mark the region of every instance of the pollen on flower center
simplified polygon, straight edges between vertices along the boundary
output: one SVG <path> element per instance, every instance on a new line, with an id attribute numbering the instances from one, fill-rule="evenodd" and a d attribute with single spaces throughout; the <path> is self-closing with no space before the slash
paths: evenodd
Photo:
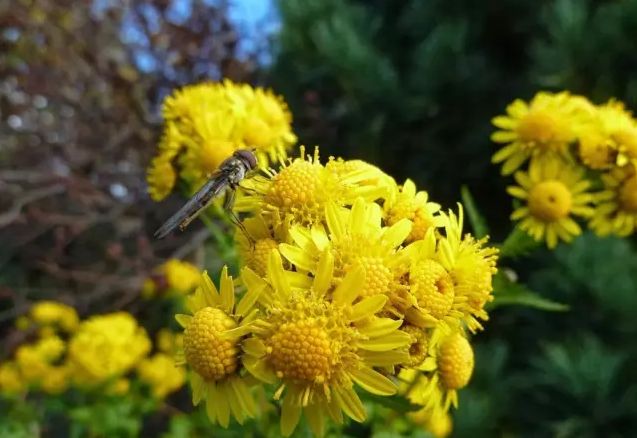
<path id="1" fill-rule="evenodd" d="M 473 372 L 474 364 L 474 353 L 468 340 L 462 334 L 457 333 L 450 336 L 443 341 L 439 349 L 437 363 L 442 383 L 449 389 L 459 389 L 465 386 L 469 381 Z"/>
<path id="2" fill-rule="evenodd" d="M 383 259 L 379 257 L 365 256 L 359 256 L 356 261 L 355 266 L 361 267 L 365 274 L 365 282 L 361 292 L 361 296 L 366 297 L 386 293 L 393 276 L 391 270 L 383 263 Z"/>
<path id="3" fill-rule="evenodd" d="M 566 186 L 562 182 L 555 180 L 547 180 L 537 184 L 529 191 L 528 204 L 531 214 L 536 217 L 547 222 L 556 221 L 569 215 L 572 205 L 572 197 L 570 192 Z"/>
<path id="4" fill-rule="evenodd" d="M 252 257 L 250 265 L 251 268 L 255 269 L 256 272 L 261 275 L 265 275 L 267 268 L 267 263 L 270 252 L 278 247 L 277 242 L 271 238 L 264 238 L 256 241 L 252 250 Z"/>
<path id="5" fill-rule="evenodd" d="M 321 383 L 329 379 L 332 372 L 332 365 L 336 360 L 335 353 L 332 348 L 330 338 L 326 330 L 315 321 L 310 319 L 282 324 L 274 335 L 268 340 L 269 362 L 276 373 L 283 377 L 298 381 Z"/>
<path id="6" fill-rule="evenodd" d="M 188 363 L 200 376 L 209 381 L 219 380 L 236 371 L 238 364 L 238 358 L 239 348 L 234 341 L 220 338 L 221 333 L 236 327 L 236 322 L 222 310 L 211 307 L 204 307 L 195 314 L 190 322 L 185 328 L 183 340 L 185 357 Z"/>
<path id="7" fill-rule="evenodd" d="M 522 142 L 537 143 L 541 145 L 549 143 L 555 138 L 558 131 L 558 126 L 553 116 L 546 112 L 542 111 L 535 111 L 529 113 L 520 120 L 517 128 L 517 132 Z"/>
<path id="8" fill-rule="evenodd" d="M 637 212 L 637 176 L 633 176 L 623 183 L 619 193 L 619 198 L 621 205 L 622 209 L 631 212 Z"/>
<path id="9" fill-rule="evenodd" d="M 199 154 L 199 159 L 202 169 L 209 174 L 217 170 L 222 162 L 233 154 L 234 149 L 233 144 L 229 141 L 214 139 L 210 139 L 202 144 Z"/>
<path id="10" fill-rule="evenodd" d="M 453 304 L 455 294 L 453 282 L 451 277 L 444 267 L 434 260 L 427 259 L 414 263 L 411 268 L 410 273 L 410 279 L 411 289 L 420 307 L 427 310 L 431 315 L 438 319 L 447 315 Z"/>
<path id="11" fill-rule="evenodd" d="M 318 170 L 315 165 L 307 161 L 297 160 L 287 167 L 283 169 L 273 179 L 273 183 L 269 195 L 272 202 L 276 205 L 286 207 L 302 206 L 315 202 L 316 188 L 318 180 Z"/>

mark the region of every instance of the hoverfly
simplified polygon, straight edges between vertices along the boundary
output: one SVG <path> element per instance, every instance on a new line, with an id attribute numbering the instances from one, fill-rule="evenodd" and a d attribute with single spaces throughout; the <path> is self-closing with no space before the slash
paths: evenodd
<path id="1" fill-rule="evenodd" d="M 211 201 L 222 193 L 228 188 L 234 191 L 242 180 L 253 170 L 257 167 L 257 159 L 253 152 L 249 150 L 243 149 L 235 151 L 233 155 L 222 162 L 217 171 L 213 173 L 208 181 L 187 201 L 185 205 L 174 214 L 155 232 L 154 237 L 158 239 L 164 238 L 174 230 L 178 228 L 182 231 L 206 208 Z"/>

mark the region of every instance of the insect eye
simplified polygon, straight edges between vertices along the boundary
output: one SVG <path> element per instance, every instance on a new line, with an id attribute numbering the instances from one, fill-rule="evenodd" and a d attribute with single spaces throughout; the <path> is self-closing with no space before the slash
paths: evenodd
<path id="1" fill-rule="evenodd" d="M 237 156 L 244 161 L 248 165 L 250 169 L 254 169 L 257 165 L 257 161 L 256 157 L 252 151 L 248 150 L 239 150 L 235 152 L 236 157 Z"/>

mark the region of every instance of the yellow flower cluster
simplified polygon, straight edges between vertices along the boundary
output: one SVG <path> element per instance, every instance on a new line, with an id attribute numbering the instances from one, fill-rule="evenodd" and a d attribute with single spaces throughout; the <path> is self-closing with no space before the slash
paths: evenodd
<path id="1" fill-rule="evenodd" d="M 192 291 L 198 284 L 201 274 L 200 270 L 194 265 L 190 263 L 176 259 L 170 259 L 155 269 L 151 275 L 144 282 L 141 293 L 144 298 L 150 298 L 158 296 L 174 296 L 185 295 Z"/>
<path id="2" fill-rule="evenodd" d="M 358 392 L 387 396 L 400 393 L 422 406 L 427 418 L 442 419 L 450 407 L 457 404 L 457 390 L 468 384 L 473 368 L 473 352 L 466 333 L 482 329 L 480 321 L 488 318 L 483 306 L 492 299 L 492 277 L 496 270 L 497 251 L 463 232 L 463 211 L 445 213 L 409 180 L 400 185 L 379 169 L 361 161 L 346 161 L 331 158 L 324 166 L 319 160 L 318 149 L 309 157 L 301 147 L 301 157 L 289 161 L 278 170 L 246 180 L 235 208 L 248 215 L 237 235 L 243 265 L 237 287 L 224 268 L 217 288 L 206 274 L 188 304 L 190 315 L 176 315 L 184 329 L 183 350 L 178 361 L 190 365 L 194 404 L 205 400 L 209 418 L 225 427 L 233 416 L 239 423 L 257 414 L 257 406 L 248 382 L 255 379 L 274 388 L 274 400 L 281 402 L 281 434 L 291 435 L 303 414 L 315 434 L 323 435 L 326 418 L 341 424 L 345 416 L 362 423 L 367 416 Z"/>
<path id="3" fill-rule="evenodd" d="M 76 312 L 73 308 L 57 302 L 43 301 L 33 305 L 26 320 L 38 326 L 37 337 L 34 341 L 18 346 L 13 359 L 0 364 L 0 391 L 8 393 L 21 393 L 31 389 L 53 394 L 61 393 L 71 386 L 83 390 L 103 388 L 112 393 L 126 393 L 129 386 L 128 375 L 135 369 L 138 377 L 150 387 L 156 397 L 161 398 L 183 386 L 185 374 L 182 369 L 175 367 L 172 357 L 179 337 L 166 331 L 159 332 L 157 347 L 159 352 L 152 357 L 146 357 L 151 349 L 151 343 L 145 331 L 130 314 L 123 312 L 94 316 L 80 322 Z"/>
<path id="4" fill-rule="evenodd" d="M 568 242 L 581 233 L 581 228 L 575 218 L 587 219 L 588 227 L 600 236 L 611 234 L 622 236 L 633 234 L 637 229 L 637 121 L 622 103 L 612 100 L 602 105 L 594 105 L 585 98 L 564 92 L 558 93 L 538 92 L 529 103 L 517 99 L 506 108 L 507 114 L 495 117 L 492 122 L 498 129 L 491 137 L 494 142 L 506 144 L 493 155 L 493 163 L 502 163 L 502 174 L 513 174 L 518 185 L 509 187 L 508 192 L 523 204 L 513 212 L 512 219 L 519 222 L 518 226 L 536 240 L 544 240 L 551 249 L 561 240 Z M 523 166 L 527 169 L 519 170 Z"/>
<path id="5" fill-rule="evenodd" d="M 164 130 L 158 151 L 147 171 L 147 180 L 151 197 L 156 201 L 160 201 L 170 194 L 179 180 L 185 183 L 188 191 L 194 191 L 202 185 L 210 174 L 217 170 L 222 161 L 231 156 L 235 150 L 248 148 L 254 150 L 260 165 L 265 168 L 270 163 L 284 159 L 290 146 L 297 141 L 291 129 L 291 116 L 286 103 L 272 91 L 226 81 L 219 83 L 208 83 L 186 86 L 166 98 L 163 105 Z"/>

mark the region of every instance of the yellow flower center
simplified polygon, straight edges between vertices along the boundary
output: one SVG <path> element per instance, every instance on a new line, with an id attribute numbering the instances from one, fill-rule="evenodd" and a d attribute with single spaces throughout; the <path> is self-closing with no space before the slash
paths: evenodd
<path id="1" fill-rule="evenodd" d="M 224 331 L 235 328 L 237 324 L 231 317 L 221 310 L 213 307 L 205 307 L 197 312 L 185 329 L 183 341 L 184 351 L 186 360 L 195 371 L 207 381 L 217 381 L 235 372 L 238 366 L 238 359 L 239 349 L 236 343 L 230 340 L 224 339 L 220 336 Z"/>
<path id="2" fill-rule="evenodd" d="M 388 287 L 393 277 L 391 270 L 383 264 L 383 258 L 377 257 L 365 256 L 361 256 L 356 259 L 355 266 L 362 268 L 365 274 L 365 282 L 360 295 L 364 297 L 382 294 L 388 292 Z"/>
<path id="3" fill-rule="evenodd" d="M 277 331 L 268 341 L 270 364 L 280 378 L 285 377 L 297 381 L 321 383 L 328 380 L 332 371 L 332 365 L 337 359 L 331 345 L 330 337 L 324 328 L 315 321 L 310 319 L 282 324 Z"/>
<path id="4" fill-rule="evenodd" d="M 406 325 L 400 329 L 410 335 L 411 341 L 409 348 L 409 360 L 407 363 L 408 366 L 416 366 L 421 364 L 425 359 L 427 355 L 428 343 L 428 338 L 425 331 L 421 328 L 411 325 Z"/>
<path id="5" fill-rule="evenodd" d="M 418 304 L 422 309 L 426 310 L 434 317 L 438 319 L 442 318 L 448 314 L 453 304 L 455 294 L 453 282 L 451 277 L 444 267 L 434 260 L 427 259 L 413 264 L 410 271 L 410 282 L 412 294 L 416 297 Z"/>
<path id="6" fill-rule="evenodd" d="M 316 166 L 309 162 L 300 160 L 296 160 L 292 164 L 285 168 L 273 178 L 273 183 L 270 190 L 269 196 L 273 204 L 283 207 L 302 207 L 315 202 L 319 171 Z"/>
<path id="7" fill-rule="evenodd" d="M 637 213 L 637 176 L 633 176 L 624 182 L 619 192 L 619 198 L 622 209 L 629 212 Z"/>
<path id="8" fill-rule="evenodd" d="M 199 152 L 199 159 L 201 167 L 204 171 L 204 173 L 209 174 L 217 170 L 222 162 L 233 154 L 234 150 L 233 143 L 228 141 L 215 139 L 204 141 Z"/>
<path id="9" fill-rule="evenodd" d="M 445 339 L 442 343 L 439 349 L 437 361 L 437 365 L 441 380 L 445 387 L 452 389 L 459 389 L 467 385 L 473 372 L 474 364 L 474 354 L 471 345 L 465 337 L 457 333 Z"/>
<path id="10" fill-rule="evenodd" d="M 546 222 L 553 222 L 563 218 L 569 215 L 572 205 L 572 196 L 569 190 L 562 182 L 555 180 L 547 180 L 537 184 L 530 190 L 528 198 L 528 206 L 531 213 L 534 217 Z"/>
<path id="11" fill-rule="evenodd" d="M 253 268 L 258 274 L 263 275 L 266 273 L 268 260 L 271 250 L 279 248 L 276 241 L 270 238 L 264 238 L 256 241 L 252 250 L 250 263 L 249 267 Z"/>
<path id="12" fill-rule="evenodd" d="M 549 113 L 545 111 L 531 111 L 522 118 L 521 118 L 517 127 L 517 133 L 521 141 L 525 143 L 532 143 L 542 145 L 547 145 L 556 138 L 559 131 L 558 125 L 554 117 Z"/>
<path id="13" fill-rule="evenodd" d="M 245 129 L 244 138 L 245 143 L 250 147 L 256 146 L 257 147 L 265 148 L 270 146 L 272 141 L 272 131 L 265 121 L 256 117 L 252 117 L 247 120 Z"/>

